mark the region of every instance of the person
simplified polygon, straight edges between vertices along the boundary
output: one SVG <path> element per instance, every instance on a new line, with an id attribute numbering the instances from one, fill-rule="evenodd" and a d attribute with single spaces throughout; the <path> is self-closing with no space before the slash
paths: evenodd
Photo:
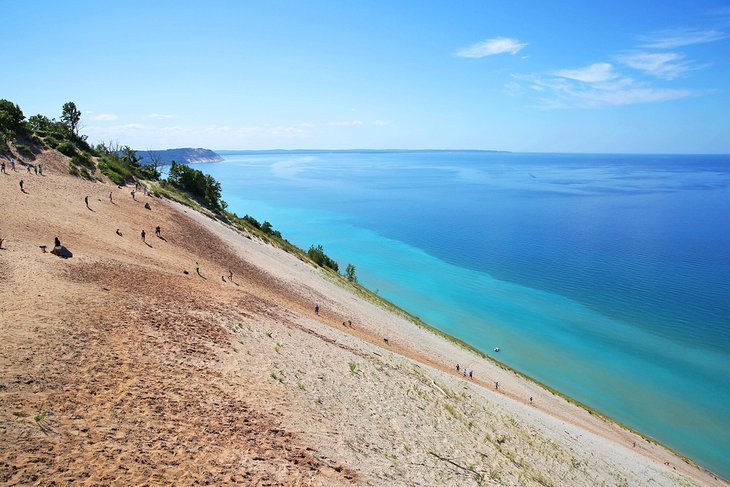
<path id="1" fill-rule="evenodd" d="M 196 273 L 200 276 L 202 277 L 200 273 L 200 266 L 199 262 L 196 261 L 195 265 Z"/>
<path id="2" fill-rule="evenodd" d="M 7 174 L 6 169 L 6 165 L 4 161 L 3 160 L 0 164 L 0 172 Z"/>
<path id="3" fill-rule="evenodd" d="M 320 314 L 319 313 L 319 305 L 320 304 L 316 303 L 314 309 L 316 315 Z"/>
<path id="4" fill-rule="evenodd" d="M 144 206 L 145 209 L 150 210 L 151 210 L 151 207 L 147 201 Z"/>
<path id="5" fill-rule="evenodd" d="M 529 399 L 531 406 L 533 403 L 533 397 L 530 397 Z"/>
<path id="6" fill-rule="evenodd" d="M 147 242 L 145 240 L 146 234 L 145 230 L 142 230 L 141 233 L 141 238 L 143 242 Z"/>
<path id="7" fill-rule="evenodd" d="M 134 201 L 135 200 L 136 202 L 135 194 L 135 190 L 132 190 L 131 193 L 131 195 Z"/>
<path id="8" fill-rule="evenodd" d="M 38 174 L 42 176 L 43 175 L 42 172 L 42 165 L 40 164 L 38 164 Z"/>
<path id="9" fill-rule="evenodd" d="M 112 202 L 113 204 L 112 192 L 109 193 L 109 198 L 110 202 Z"/>
<path id="10" fill-rule="evenodd" d="M 229 269 L 229 280 L 232 281 L 233 281 L 233 274 L 232 270 Z"/>
<path id="11" fill-rule="evenodd" d="M 15 163 L 14 159 L 11 156 L 10 161 L 10 166 L 13 171 L 16 172 Z"/>
<path id="12" fill-rule="evenodd" d="M 61 256 L 62 251 L 62 247 L 58 236 L 57 235 L 54 239 L 54 248 L 52 252 L 51 253 L 58 256 Z"/>
<path id="13" fill-rule="evenodd" d="M 155 235 L 158 237 L 162 236 L 161 235 L 161 228 L 160 226 L 156 226 L 155 231 Z"/>
<path id="14" fill-rule="evenodd" d="M 473 378 L 473 370 L 471 370 L 470 369 L 469 374 L 470 379 Z"/>
<path id="15" fill-rule="evenodd" d="M 221 276 L 222 282 L 228 282 L 226 281 L 224 276 Z"/>
<path id="16" fill-rule="evenodd" d="M 2 238 L 0 238 L 0 249 L 3 249 L 3 245 L 4 239 Z"/>
<path id="17" fill-rule="evenodd" d="M 468 376 L 467 375 L 467 370 L 464 368 L 462 372 L 464 377 Z"/>
<path id="18" fill-rule="evenodd" d="M 21 179 L 19 183 L 21 191 L 24 192 L 25 192 L 24 187 L 24 181 Z"/>
<path id="19" fill-rule="evenodd" d="M 499 387 L 499 382 L 497 382 L 499 381 L 495 382 L 495 389 L 497 389 L 498 391 Z"/>
<path id="20" fill-rule="evenodd" d="M 34 167 L 35 174 L 38 175 L 38 166 L 36 165 L 32 166 Z"/>
<path id="21" fill-rule="evenodd" d="M 457 372 L 460 371 L 460 363 L 459 365 L 457 362 L 456 367 Z"/>
<path id="22" fill-rule="evenodd" d="M 121 230 L 119 229 L 118 230 L 117 228 L 116 233 L 118 236 L 123 236 Z"/>
<path id="23" fill-rule="evenodd" d="M 85 203 L 86 207 L 90 209 L 89 204 L 88 196 L 89 195 L 85 196 Z"/>
<path id="24" fill-rule="evenodd" d="M 27 168 L 28 175 L 29 174 L 31 174 L 31 169 L 32 165 L 28 165 Z"/>

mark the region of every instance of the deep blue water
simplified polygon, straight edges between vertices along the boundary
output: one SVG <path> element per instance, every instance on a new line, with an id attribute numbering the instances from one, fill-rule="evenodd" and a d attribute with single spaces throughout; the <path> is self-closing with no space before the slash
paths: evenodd
<path id="1" fill-rule="evenodd" d="M 287 239 L 304 248 L 317 243 L 342 266 L 354 263 L 360 282 L 430 323 L 488 353 L 500 345 L 499 360 L 663 442 L 730 479 L 730 160 L 730 156 L 522 154 L 470 152 L 335 152 L 253 153 L 220 151 L 227 161 L 195 166 L 221 181 L 230 210 L 271 222 Z"/>

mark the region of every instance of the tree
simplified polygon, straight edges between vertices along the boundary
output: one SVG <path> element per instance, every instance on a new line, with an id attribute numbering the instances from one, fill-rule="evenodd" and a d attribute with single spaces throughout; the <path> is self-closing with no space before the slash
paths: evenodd
<path id="1" fill-rule="evenodd" d="M 4 99 L 0 99 L 0 142 L 10 139 L 25 131 L 24 126 L 24 121 L 25 117 L 22 111 L 18 105 Z"/>
<path id="2" fill-rule="evenodd" d="M 63 105 L 62 110 L 61 120 L 66 124 L 73 134 L 78 135 L 78 125 L 81 117 L 81 113 L 73 102 L 68 102 Z"/>
<path id="3" fill-rule="evenodd" d="M 345 274 L 348 281 L 353 282 L 357 282 L 357 278 L 355 274 L 355 267 L 352 263 L 348 263 L 346 267 Z"/>

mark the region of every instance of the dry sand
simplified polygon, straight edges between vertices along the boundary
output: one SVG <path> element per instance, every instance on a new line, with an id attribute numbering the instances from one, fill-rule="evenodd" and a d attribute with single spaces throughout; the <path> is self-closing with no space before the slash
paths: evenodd
<path id="1" fill-rule="evenodd" d="M 182 485 L 199 484 L 282 485 L 729 485 L 652 443 L 601 418 L 355 294 L 348 284 L 282 251 L 183 206 L 141 195 L 133 202 L 129 189 L 67 176 L 67 159 L 51 150 L 40 156 L 46 177 L 19 172 L 0 176 L 0 238 L 6 239 L 0 257 L 0 478 L 6 485 Z M 51 247 L 56 235 L 74 256 L 66 260 L 41 251 L 40 245 Z M 456 374 L 456 362 L 474 370 L 475 381 Z M 23 178 L 28 194 L 20 193 L 18 181 Z M 202 278 L 195 274 L 195 261 L 200 262 Z M 160 224 L 164 240 L 153 235 Z M 315 301 L 322 307 L 318 317 L 313 311 Z M 88 194 L 91 211 L 83 204 Z M 227 283 L 229 268 L 235 280 Z"/>

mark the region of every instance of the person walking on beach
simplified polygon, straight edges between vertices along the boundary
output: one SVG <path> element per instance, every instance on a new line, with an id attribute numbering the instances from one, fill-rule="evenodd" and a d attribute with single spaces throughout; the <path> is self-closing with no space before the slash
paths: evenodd
<path id="1" fill-rule="evenodd" d="M 26 193 L 26 192 L 24 188 L 24 181 L 21 179 L 19 182 L 19 187 L 20 185 L 21 192 Z"/>
<path id="2" fill-rule="evenodd" d="M 161 237 L 161 228 L 160 226 L 156 226 L 155 230 L 155 234 L 157 237 Z"/>
<path id="3" fill-rule="evenodd" d="M 109 195 L 109 199 L 111 203 L 113 203 L 112 192 L 110 192 Z"/>
<path id="4" fill-rule="evenodd" d="M 120 229 L 118 229 L 117 228 L 116 233 L 118 236 L 123 236 L 123 235 Z"/>
<path id="5" fill-rule="evenodd" d="M 229 280 L 232 281 L 233 281 L 233 274 L 232 270 L 229 269 Z"/>
<path id="6" fill-rule="evenodd" d="M 42 165 L 40 164 L 38 164 L 38 174 L 42 176 L 43 175 L 42 170 Z"/>
<path id="7" fill-rule="evenodd" d="M 473 379 L 473 370 L 471 370 L 470 369 L 469 374 L 470 379 Z"/>
<path id="8" fill-rule="evenodd" d="M 131 195 L 134 201 L 135 200 L 136 202 L 135 194 L 135 190 L 132 190 L 131 193 Z"/>
<path id="9" fill-rule="evenodd" d="M 529 399 L 531 406 L 533 403 L 533 397 L 530 397 Z"/>
<path id="10" fill-rule="evenodd" d="M 6 165 L 4 161 L 3 160 L 0 164 L 0 172 L 6 174 L 7 174 L 6 169 Z"/>
<path id="11" fill-rule="evenodd" d="M 314 307 L 315 314 L 318 315 L 319 313 L 319 305 L 317 302 Z"/>
<path id="12" fill-rule="evenodd" d="M 89 206 L 89 202 L 88 197 L 89 199 L 88 195 L 86 195 L 84 201 L 85 199 L 85 204 L 87 208 L 88 209 L 92 209 Z"/>
<path id="13" fill-rule="evenodd" d="M 31 174 L 31 169 L 32 165 L 28 165 L 27 168 L 28 175 L 29 174 Z"/>
<path id="14" fill-rule="evenodd" d="M 456 367 L 457 372 L 460 371 L 460 364 L 458 363 L 457 362 Z"/>
<path id="15" fill-rule="evenodd" d="M 197 274 L 202 277 L 201 273 L 200 272 L 200 266 L 199 262 L 196 261 L 195 265 L 195 269 Z"/>
<path id="16" fill-rule="evenodd" d="M 38 166 L 36 165 L 32 166 L 34 167 L 35 175 L 38 175 Z"/>
<path id="17" fill-rule="evenodd" d="M 141 233 L 141 240 L 146 243 L 146 239 L 145 241 L 146 234 L 145 230 L 142 230 Z"/>
<path id="18" fill-rule="evenodd" d="M 16 172 L 15 162 L 13 158 L 11 156 L 10 161 L 10 166 L 13 171 Z"/>
<path id="19" fill-rule="evenodd" d="M 498 390 L 499 388 L 499 382 L 497 382 L 499 381 L 495 382 L 495 389 Z"/>

